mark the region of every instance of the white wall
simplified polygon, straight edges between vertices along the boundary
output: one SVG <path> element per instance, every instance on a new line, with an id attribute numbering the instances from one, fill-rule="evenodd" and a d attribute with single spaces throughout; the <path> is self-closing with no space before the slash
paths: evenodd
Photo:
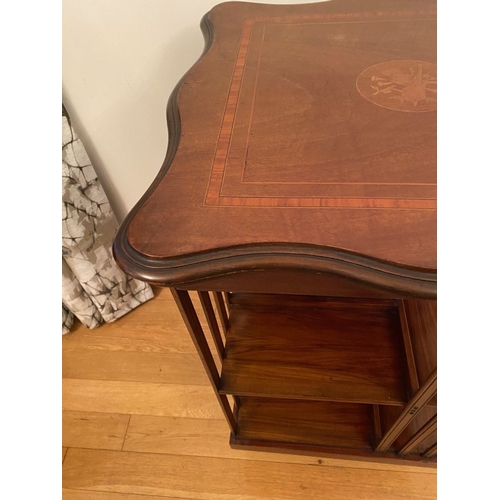
<path id="1" fill-rule="evenodd" d="M 166 123 L 166 102 L 176 83 L 198 58 L 202 51 L 204 43 L 199 24 L 204 14 L 221 1 L 213 0 L 63 0 L 63 100 L 77 132 L 82 140 L 119 220 L 131 209 L 154 179 L 164 160 L 168 138 Z M 275 4 L 310 3 L 314 0 L 273 0 L 266 2 Z"/>

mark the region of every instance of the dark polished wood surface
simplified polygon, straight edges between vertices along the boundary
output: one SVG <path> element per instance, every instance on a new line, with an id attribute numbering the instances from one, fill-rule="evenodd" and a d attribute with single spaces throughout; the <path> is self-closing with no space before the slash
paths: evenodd
<path id="1" fill-rule="evenodd" d="M 220 393 L 244 396 L 256 396 L 394 405 L 403 406 L 408 399 L 408 394 L 405 373 L 404 350 L 396 301 L 368 301 L 360 299 L 328 299 L 320 300 L 316 297 L 244 294 L 233 294 L 231 298 L 232 321 L 227 336 L 220 387 Z"/>
<path id="2" fill-rule="evenodd" d="M 371 446 L 371 425 L 368 405 L 362 405 L 326 402 L 301 402 L 279 399 L 242 398 L 238 412 L 238 438 L 242 439 L 265 440 L 273 442 L 288 443 L 300 443 L 312 445 L 353 448 L 369 450 Z"/>
<path id="3" fill-rule="evenodd" d="M 435 297 L 436 281 L 436 27 L 434 2 L 397 0 L 339 1 L 287 6 L 229 2 L 215 7 L 201 22 L 207 45 L 204 54 L 179 84 L 171 97 L 168 110 L 170 142 L 166 160 L 156 180 L 123 224 L 115 242 L 115 256 L 122 268 L 132 275 L 149 282 L 173 285 L 258 269 L 285 269 L 337 274 L 383 288 L 418 291 L 421 296 Z"/>

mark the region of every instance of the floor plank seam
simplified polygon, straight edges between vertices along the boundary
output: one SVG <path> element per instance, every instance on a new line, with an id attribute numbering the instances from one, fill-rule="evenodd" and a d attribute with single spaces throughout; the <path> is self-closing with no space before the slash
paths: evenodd
<path id="1" fill-rule="evenodd" d="M 415 471 L 389 469 L 365 467 L 356 467 L 355 465 L 347 464 L 345 466 L 337 465 L 330 465 L 315 463 L 308 464 L 306 463 L 296 463 L 296 462 L 257 460 L 245 457 L 240 458 L 234 457 L 216 457 L 208 455 L 192 455 L 186 454 L 164 453 L 150 451 L 146 452 L 142 451 L 126 450 L 115 450 L 80 447 L 70 447 L 74 449 L 93 451 L 103 451 L 117 453 L 130 453 L 136 455 L 158 455 L 174 457 L 198 458 L 202 458 L 229 461 L 236 461 L 255 462 L 259 463 L 262 462 L 281 465 L 291 465 L 305 467 L 318 467 L 342 470 L 346 469 L 364 470 L 385 473 L 408 474 L 429 474 L 436 475 L 436 469 L 421 467 L 419 468 L 423 470 L 413 470 Z M 316 457 L 310 457 L 314 459 Z M 407 467 L 411 467 L 409 464 Z"/>
<path id="2" fill-rule="evenodd" d="M 171 387 L 180 386 L 201 387 L 205 389 L 211 385 L 209 384 L 205 385 L 197 384 L 178 383 L 158 382 L 148 382 L 133 380 L 113 380 L 105 379 L 85 378 L 63 377 L 62 380 L 71 381 L 80 381 L 84 380 L 90 382 L 107 382 L 116 383 L 139 384 L 144 384 L 156 386 L 164 386 Z"/>
<path id="3" fill-rule="evenodd" d="M 73 410 L 63 409 L 62 412 L 81 413 L 92 413 L 108 415 L 121 415 L 141 417 L 164 418 L 180 419 L 187 420 L 205 420 L 226 422 L 225 417 L 215 418 L 205 418 L 189 417 L 175 416 L 161 415 L 149 413 L 132 413 L 116 411 L 109 412 L 109 411 L 83 410 Z"/>
<path id="4" fill-rule="evenodd" d="M 79 492 L 98 493 L 112 494 L 114 495 L 127 496 L 131 495 L 135 497 L 154 498 L 163 497 L 161 498 L 166 498 L 169 500 L 191 500 L 193 499 L 182 497 L 174 497 L 162 495 L 161 493 L 152 495 L 147 494 L 143 493 L 131 493 L 133 494 L 128 493 L 116 492 L 108 490 L 101 490 L 93 489 L 91 490 L 83 488 L 73 488 L 63 487 L 63 490 Z"/>
<path id="5" fill-rule="evenodd" d="M 101 413 L 106 415 L 113 414 L 118 415 L 129 416 L 132 414 L 125 412 L 117 412 L 119 411 L 113 412 L 108 412 L 89 410 L 62 410 L 64 414 L 65 413 Z M 144 416 L 155 416 L 153 415 L 145 414 Z"/>
<path id="6" fill-rule="evenodd" d="M 204 384 L 197 383 L 193 384 L 180 382 L 172 383 L 167 383 L 155 381 L 138 380 L 111 378 L 96 378 L 74 377 L 63 377 L 63 380 L 81 380 L 103 382 L 121 382 L 132 383 L 149 384 L 160 385 L 183 386 L 189 386 L 210 387 L 210 383 Z"/>
<path id="7" fill-rule="evenodd" d="M 222 417 L 197 417 L 189 416 L 171 415 L 148 413 L 136 413 L 113 411 L 92 410 L 72 409 L 63 409 L 64 412 L 87 413 L 85 412 L 94 413 L 100 413 L 104 415 L 128 415 L 149 417 L 162 418 L 189 419 L 194 420 L 198 420 L 221 421 L 225 422 L 225 419 Z"/>
<path id="8" fill-rule="evenodd" d="M 125 431 L 121 448 L 121 450 L 122 452 L 127 438 L 128 430 L 129 428 L 132 415 L 130 413 L 129 418 L 127 424 L 126 430 Z"/>

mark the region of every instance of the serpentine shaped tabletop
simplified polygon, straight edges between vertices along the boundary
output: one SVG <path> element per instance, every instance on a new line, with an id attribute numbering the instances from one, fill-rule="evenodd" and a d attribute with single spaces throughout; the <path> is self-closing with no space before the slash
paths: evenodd
<path id="1" fill-rule="evenodd" d="M 436 10 L 434 2 L 397 0 L 353 1 L 342 0 L 300 5 L 268 5 L 229 1 L 213 8 L 201 21 L 206 43 L 204 54 L 176 87 L 170 99 L 167 114 L 170 141 L 166 158 L 157 178 L 120 228 L 114 247 L 116 260 L 127 273 L 146 281 L 171 285 L 196 279 L 259 268 L 284 268 L 336 273 L 379 286 L 432 297 L 436 292 Z"/>

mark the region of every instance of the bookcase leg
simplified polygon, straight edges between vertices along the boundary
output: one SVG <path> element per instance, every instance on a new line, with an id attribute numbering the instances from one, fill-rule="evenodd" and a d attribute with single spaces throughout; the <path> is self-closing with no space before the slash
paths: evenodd
<path id="1" fill-rule="evenodd" d="M 202 362 L 218 401 L 223 411 L 225 417 L 233 433 L 236 433 L 237 424 L 229 403 L 227 396 L 219 394 L 220 377 L 214 360 L 207 342 L 201 325 L 190 297 L 188 291 L 171 288 L 172 294 L 181 314 Z"/>
<path id="2" fill-rule="evenodd" d="M 415 417 L 437 392 L 437 369 L 435 369 L 429 377 L 425 384 L 421 387 L 417 393 L 407 404 L 400 415 L 396 420 L 392 426 L 382 438 L 375 451 L 378 452 L 385 452 Z"/>

